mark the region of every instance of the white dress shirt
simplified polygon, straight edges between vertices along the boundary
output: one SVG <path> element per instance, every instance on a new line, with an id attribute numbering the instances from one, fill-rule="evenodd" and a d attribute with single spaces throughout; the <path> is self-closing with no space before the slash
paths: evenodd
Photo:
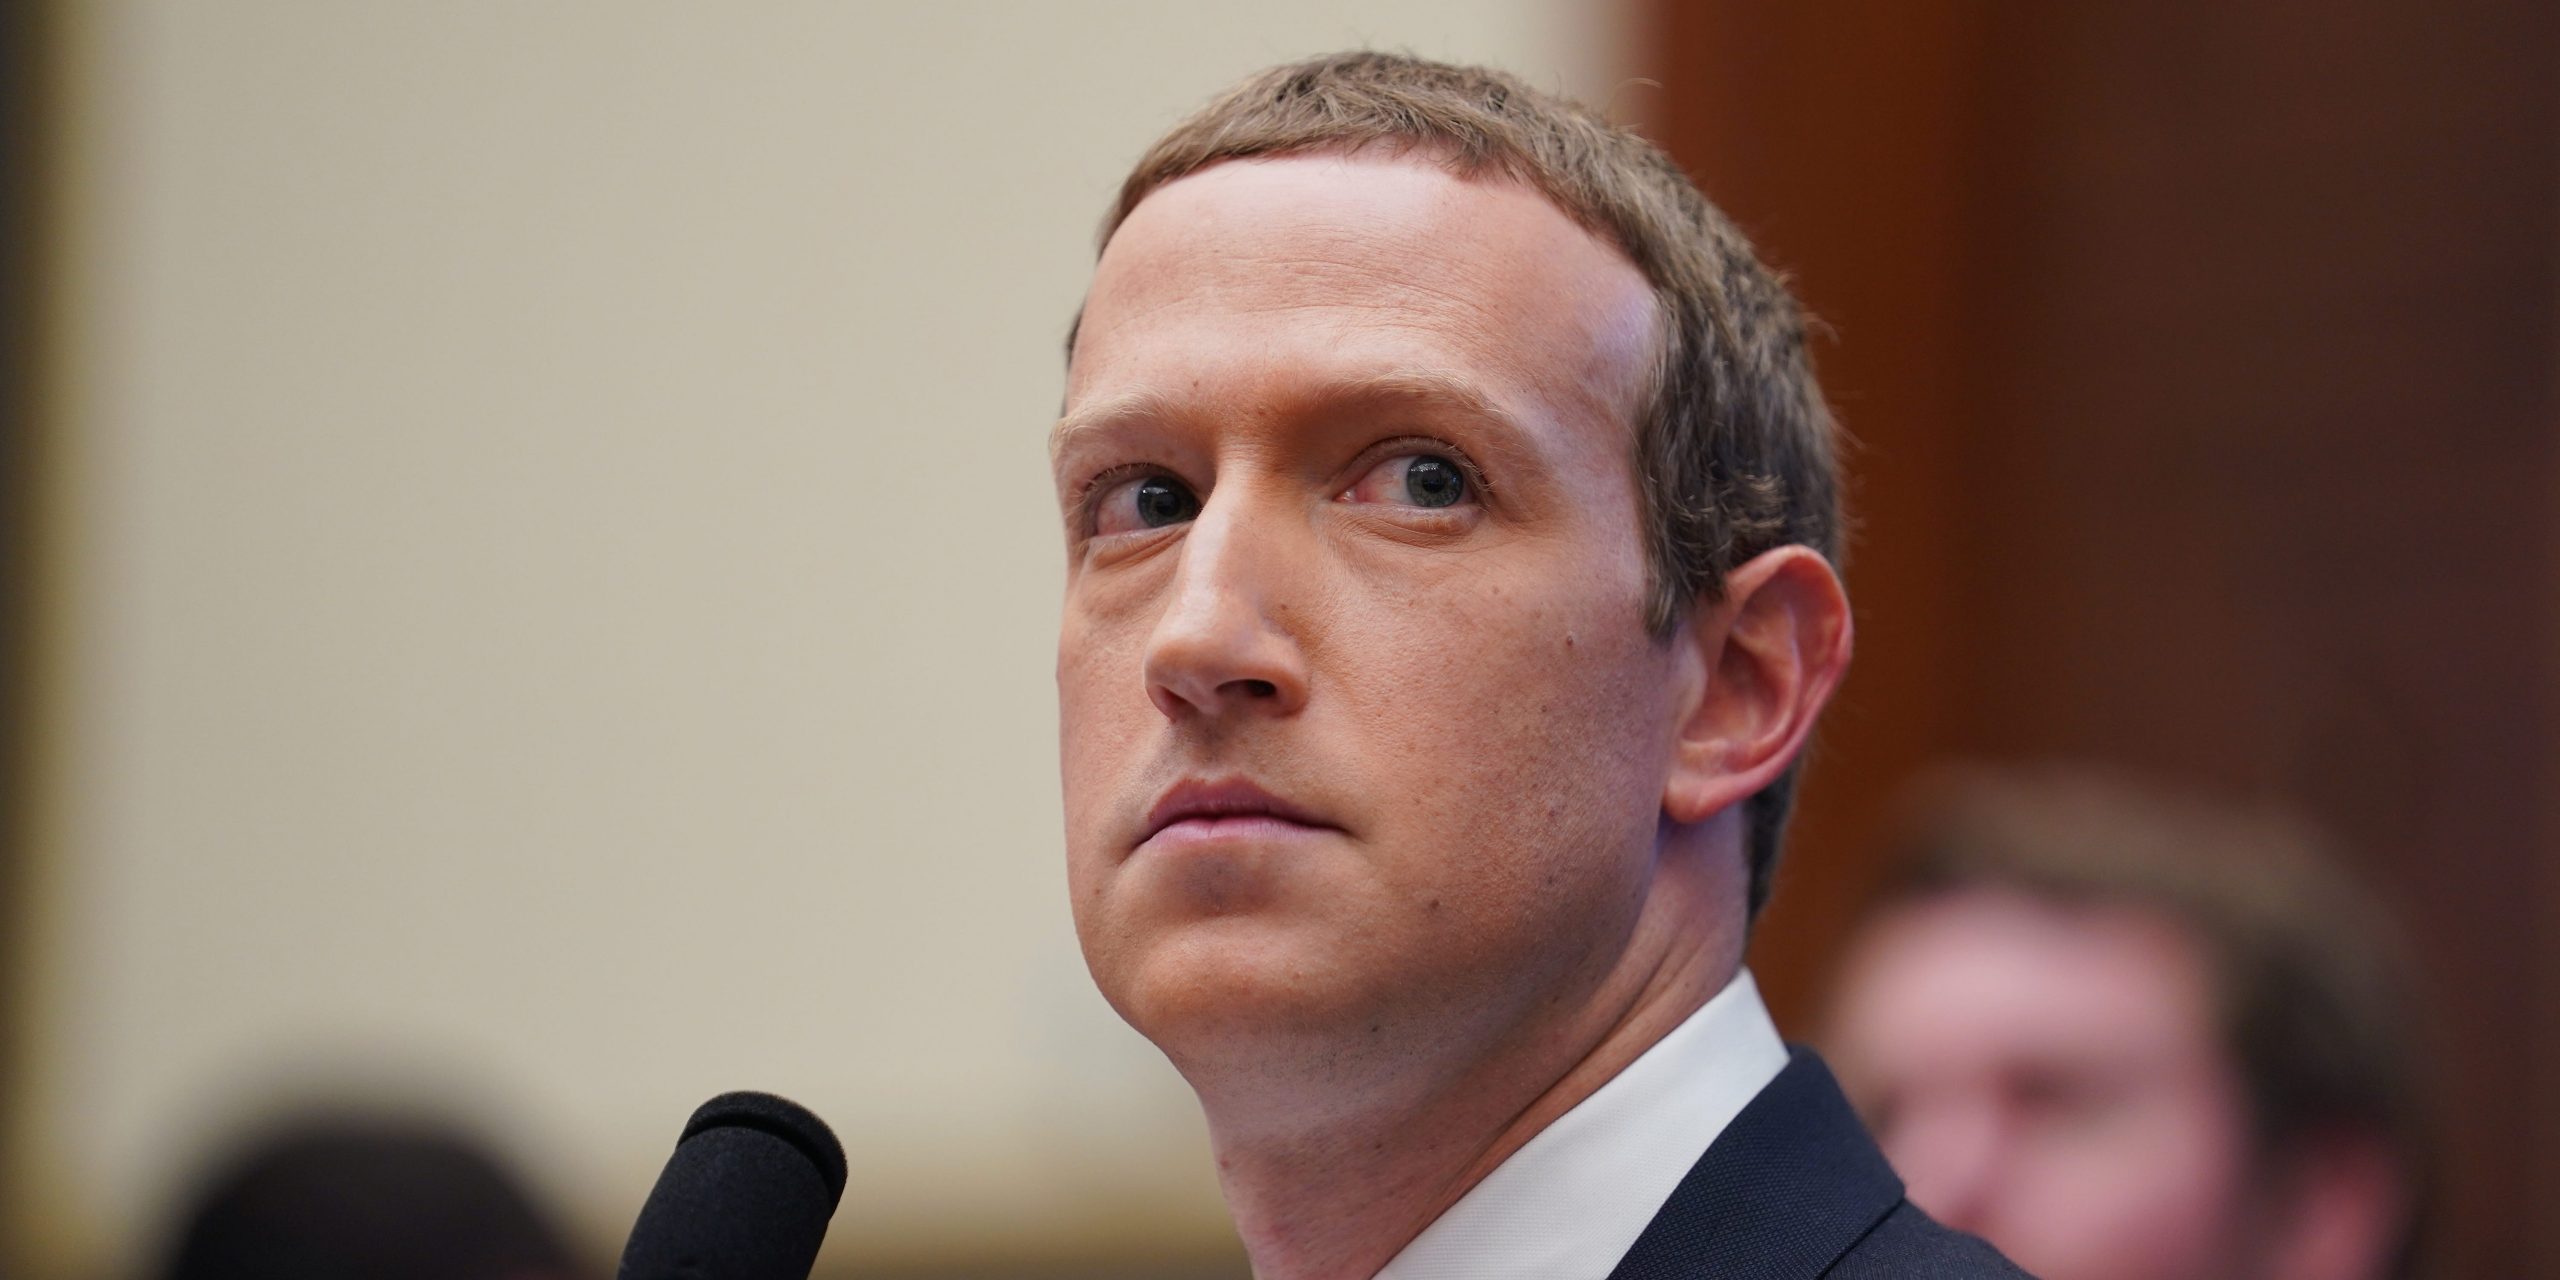
<path id="1" fill-rule="evenodd" d="M 1605 1280 L 1716 1136 L 1785 1067 L 1789 1056 L 1747 970 L 1741 970 L 1722 991 L 1582 1102 L 1533 1137 L 1424 1230 L 1377 1274 L 1376 1280 Z"/>

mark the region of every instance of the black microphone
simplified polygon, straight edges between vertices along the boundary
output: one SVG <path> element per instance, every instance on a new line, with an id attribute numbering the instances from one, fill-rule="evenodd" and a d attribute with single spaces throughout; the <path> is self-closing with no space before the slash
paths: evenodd
<path id="1" fill-rule="evenodd" d="M 638 1217 L 619 1265 L 618 1280 L 806 1280 L 846 1181 L 847 1165 L 841 1146 L 826 1125 L 808 1110 L 781 1098 L 757 1092 L 733 1092 L 713 1098 L 694 1113 Z"/>

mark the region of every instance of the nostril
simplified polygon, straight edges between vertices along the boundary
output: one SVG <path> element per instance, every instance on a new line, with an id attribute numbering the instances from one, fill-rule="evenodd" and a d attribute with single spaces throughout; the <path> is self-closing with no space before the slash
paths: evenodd
<path id="1" fill-rule="evenodd" d="M 1250 696 L 1256 698 L 1268 698 L 1276 696 L 1277 690 L 1276 685 L 1271 681 L 1259 679 L 1249 679 L 1242 682 L 1245 692 Z"/>

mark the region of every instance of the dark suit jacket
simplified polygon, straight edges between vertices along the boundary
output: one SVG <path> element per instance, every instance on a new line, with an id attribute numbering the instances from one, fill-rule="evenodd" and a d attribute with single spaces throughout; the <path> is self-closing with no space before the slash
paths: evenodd
<path id="1" fill-rule="evenodd" d="M 2026 1280 L 2022 1273 L 1983 1242 L 1933 1222 L 1905 1198 L 1902 1185 L 1851 1109 L 1825 1065 L 1808 1050 L 1795 1049 L 1789 1064 L 1718 1136 L 1610 1276 L 1614 1280 Z"/>

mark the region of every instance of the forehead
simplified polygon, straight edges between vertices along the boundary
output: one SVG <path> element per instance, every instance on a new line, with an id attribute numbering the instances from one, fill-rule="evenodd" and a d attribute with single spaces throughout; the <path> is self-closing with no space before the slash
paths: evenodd
<path id="1" fill-rule="evenodd" d="M 1539 399 L 1561 410 L 1630 419 L 1654 350 L 1654 302 L 1642 274 L 1619 250 L 1580 226 L 1535 189 L 1504 178 L 1460 178 L 1427 158 L 1364 152 L 1226 161 L 1149 194 L 1116 231 L 1096 270 L 1069 375 L 1068 404 L 1112 391 L 1222 390 L 1270 395 L 1302 376 L 1347 380 L 1409 374 L 1464 380 L 1498 400 Z"/>
<path id="2" fill-rule="evenodd" d="M 2164 1064 L 2217 1058 L 2220 1052 L 2211 986 L 2201 951 L 2183 930 L 2149 912 L 2129 907 L 2064 905 L 2004 890 L 1970 890 L 1896 909 L 1879 921 L 1851 959 L 1835 1024 L 1843 1052 L 1882 1072 L 1993 1068 L 2005 1062 L 2122 1060 Z"/>

